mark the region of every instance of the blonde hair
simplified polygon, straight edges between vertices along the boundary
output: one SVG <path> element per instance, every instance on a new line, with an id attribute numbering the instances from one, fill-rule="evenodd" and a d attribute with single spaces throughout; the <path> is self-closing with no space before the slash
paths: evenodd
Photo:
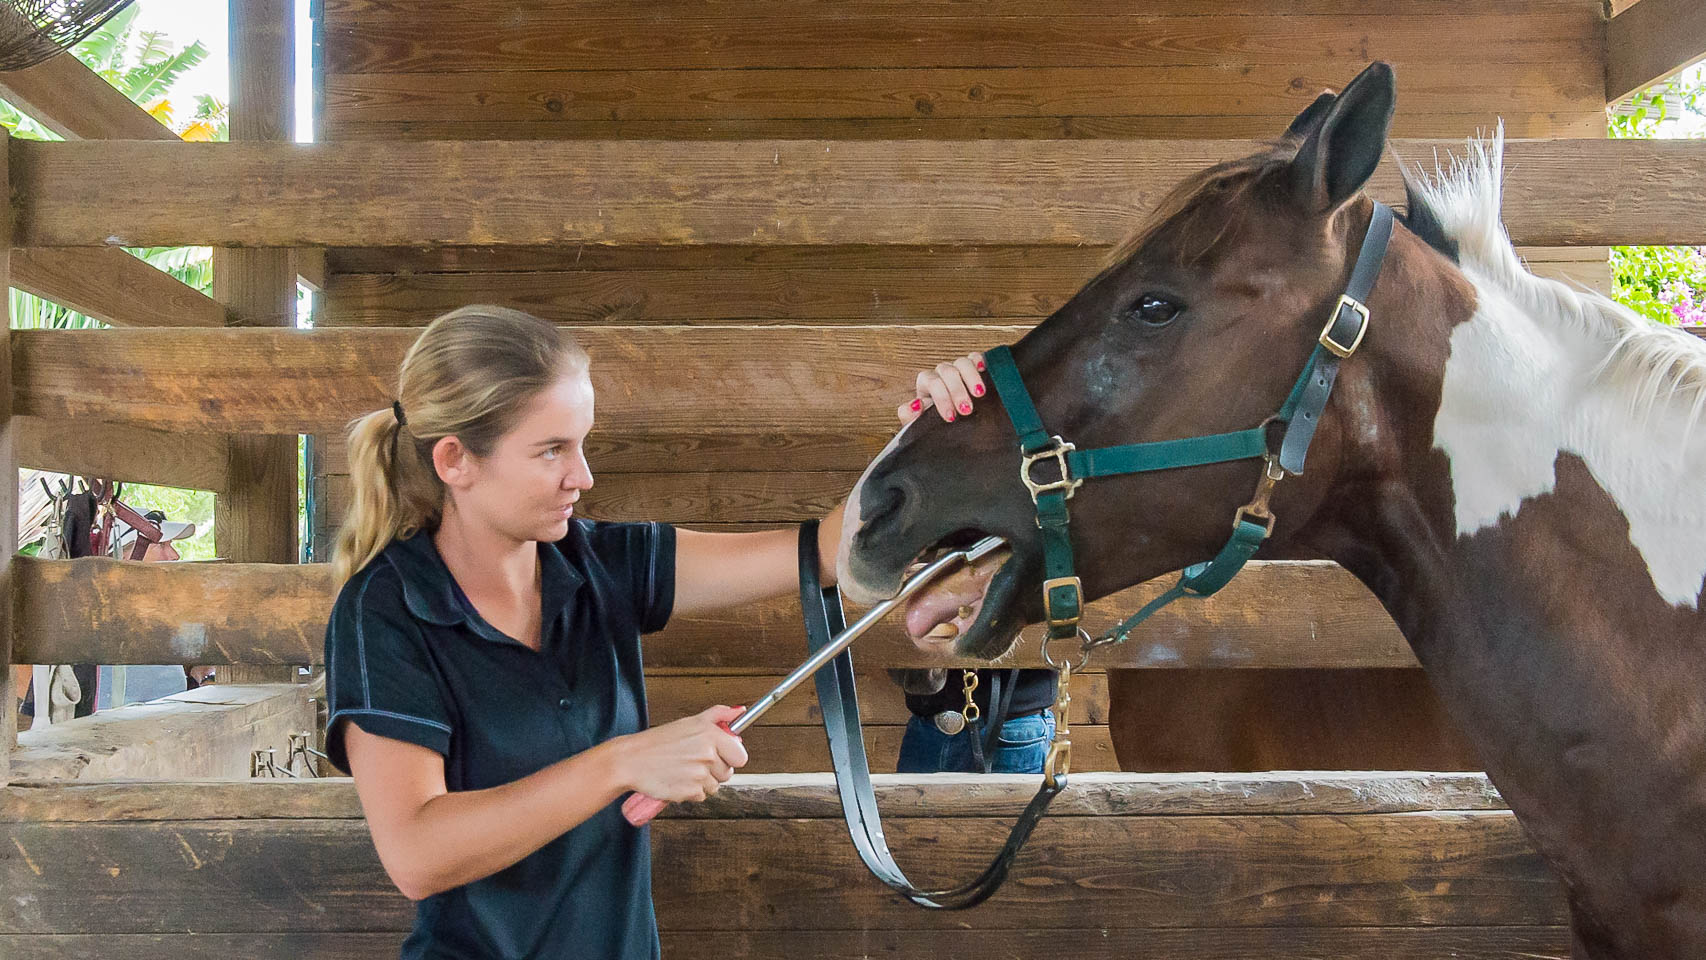
<path id="1" fill-rule="evenodd" d="M 470 305 L 435 318 L 410 347 L 400 366 L 397 397 L 404 420 L 389 406 L 352 420 L 347 431 L 352 500 L 336 536 L 332 562 L 335 581 L 341 585 L 375 558 L 393 539 L 436 528 L 442 517 L 446 488 L 434 469 L 430 454 L 437 441 L 452 434 L 477 458 L 490 457 L 500 438 L 515 425 L 527 404 L 559 378 L 588 370 L 589 358 L 572 334 L 520 310 L 490 305 Z"/>

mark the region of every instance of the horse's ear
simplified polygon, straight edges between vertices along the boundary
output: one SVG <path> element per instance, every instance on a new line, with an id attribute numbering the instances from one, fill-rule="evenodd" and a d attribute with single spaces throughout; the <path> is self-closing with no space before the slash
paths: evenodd
<path id="1" fill-rule="evenodd" d="M 1309 212 L 1324 213 L 1333 210 L 1354 196 L 1369 180 L 1381 160 L 1395 105 L 1395 79 L 1391 65 L 1377 60 L 1360 73 L 1327 107 L 1324 115 L 1304 140 L 1292 165 L 1292 184 L 1298 200 Z M 1293 123 L 1300 122 L 1321 103 L 1320 98 Z"/>
<path id="2" fill-rule="evenodd" d="M 1281 138 L 1300 138 L 1309 136 L 1316 130 L 1338 96 L 1330 92 L 1323 92 L 1292 121 Z"/>

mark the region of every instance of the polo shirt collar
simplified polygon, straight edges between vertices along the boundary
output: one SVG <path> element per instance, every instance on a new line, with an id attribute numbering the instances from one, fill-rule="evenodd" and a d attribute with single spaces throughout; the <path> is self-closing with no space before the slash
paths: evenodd
<path id="1" fill-rule="evenodd" d="M 442 626 L 466 624 L 483 636 L 487 635 L 473 619 L 457 595 L 457 587 L 432 538 L 431 531 L 423 529 L 407 539 L 394 540 L 385 553 L 400 575 L 406 606 L 419 619 Z M 569 564 L 557 543 L 539 543 L 543 610 L 562 611 L 572 595 L 585 581 L 585 577 Z M 499 634 L 491 639 L 515 642 Z M 548 628 L 552 625 L 548 619 L 542 626 Z"/>

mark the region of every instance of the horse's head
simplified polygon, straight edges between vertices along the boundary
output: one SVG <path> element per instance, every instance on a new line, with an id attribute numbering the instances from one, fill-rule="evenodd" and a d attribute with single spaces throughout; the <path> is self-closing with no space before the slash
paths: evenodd
<path id="1" fill-rule="evenodd" d="M 1324 94 L 1262 153 L 1214 166 L 1180 184 L 1098 277 L 1012 347 L 1012 356 L 1046 427 L 1083 449 L 1216 434 L 1262 425 L 1285 401 L 1350 275 L 1373 203 L 1360 192 L 1381 159 L 1394 104 L 1394 78 L 1388 65 L 1376 62 L 1336 96 Z M 995 657 L 1008 647 L 1023 624 L 1042 620 L 1043 547 L 1033 502 L 1022 483 L 1015 429 L 992 394 L 972 416 L 951 424 L 923 416 L 900 433 L 863 475 L 850 501 L 839 559 L 840 582 L 852 598 L 867 602 L 893 595 L 914 561 L 992 533 L 1012 546 L 975 571 L 964 571 L 918 594 L 907 611 L 908 631 L 978 656 Z M 1072 540 L 1086 602 L 1213 556 L 1227 538 L 1235 511 L 1249 500 L 1264 467 L 1261 460 L 1241 461 L 1088 480 L 1069 502 Z M 1285 535 L 1308 522 L 1343 466 L 1343 423 L 1333 424 L 1335 407 L 1358 402 L 1362 394 L 1351 388 L 1336 394 L 1309 454 L 1307 474 L 1281 484 L 1273 503 L 1282 519 L 1265 554 L 1283 552 Z M 1039 463 L 1038 480 L 1054 473 Z"/>

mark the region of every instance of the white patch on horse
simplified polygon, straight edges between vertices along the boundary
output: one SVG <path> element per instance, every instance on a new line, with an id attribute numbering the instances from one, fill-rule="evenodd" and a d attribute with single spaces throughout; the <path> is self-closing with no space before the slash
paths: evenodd
<path id="1" fill-rule="evenodd" d="M 879 464 L 893 452 L 910 426 L 918 421 L 914 419 L 901 427 L 885 447 L 869 464 L 856 483 L 846 503 L 842 529 L 836 557 L 837 582 L 844 594 L 855 602 L 865 604 L 875 603 L 892 595 L 857 582 L 850 572 L 850 558 L 853 539 L 860 527 L 860 493 L 867 480 Z"/>
<path id="2" fill-rule="evenodd" d="M 1531 275 L 1520 261 L 1499 220 L 1503 125 L 1491 141 L 1471 141 L 1468 159 L 1429 182 L 1405 169 L 1406 177 L 1460 247 L 1462 271 L 1478 292 L 1477 313 L 1452 331 L 1433 443 L 1449 457 L 1458 536 L 1468 535 L 1517 515 L 1524 501 L 1556 488 L 1555 461 L 1560 453 L 1576 454 L 1627 519 L 1631 542 L 1641 554 L 1658 593 L 1668 603 L 1694 609 L 1706 578 L 1706 512 L 1700 505 L 1696 484 L 1706 461 L 1706 440 L 1693 430 L 1706 402 L 1706 343 L 1674 329 L 1657 325 L 1590 289 Z"/>

